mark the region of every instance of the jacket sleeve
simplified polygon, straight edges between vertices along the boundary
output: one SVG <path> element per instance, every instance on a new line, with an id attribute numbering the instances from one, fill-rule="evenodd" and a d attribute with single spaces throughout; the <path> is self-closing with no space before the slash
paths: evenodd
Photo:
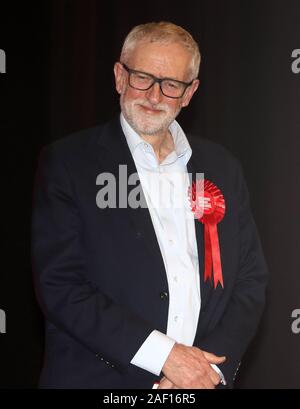
<path id="1" fill-rule="evenodd" d="M 198 346 L 202 349 L 216 354 L 221 356 L 226 355 L 226 361 L 222 364 L 218 366 L 224 375 L 229 387 L 232 387 L 238 369 L 243 355 L 252 338 L 253 338 L 257 329 L 263 310 L 265 302 L 265 294 L 268 272 L 256 226 L 251 213 L 249 201 L 249 196 L 242 172 L 240 164 L 238 163 L 236 175 L 236 190 L 239 202 L 239 241 L 240 245 L 239 262 L 239 268 L 233 290 L 223 318 L 213 330 L 198 341 Z"/>
<path id="2" fill-rule="evenodd" d="M 120 306 L 88 281 L 85 269 L 85 256 L 83 238 L 83 226 L 73 184 L 68 171 L 63 154 L 52 146 L 44 149 L 41 154 L 36 178 L 33 204 L 32 227 L 32 255 L 37 297 L 46 319 L 51 323 L 87 348 L 99 358 L 109 361 L 116 369 L 125 370 L 133 356 L 154 328 L 130 311 Z M 101 273 L 109 274 L 109 271 Z"/>

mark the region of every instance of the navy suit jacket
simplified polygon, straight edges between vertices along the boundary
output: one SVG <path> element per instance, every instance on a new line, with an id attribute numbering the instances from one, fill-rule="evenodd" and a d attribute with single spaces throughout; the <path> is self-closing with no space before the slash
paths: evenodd
<path id="1" fill-rule="evenodd" d="M 131 364 L 131 359 L 154 328 L 166 334 L 168 313 L 168 285 L 163 261 L 148 208 L 112 208 L 100 209 L 96 204 L 96 197 L 101 186 L 96 186 L 96 177 L 103 172 L 111 172 L 118 180 L 119 164 L 128 166 L 128 175 L 137 171 L 119 122 L 117 118 L 107 124 L 79 132 L 56 142 L 43 149 L 40 157 L 36 180 L 33 211 L 32 250 L 36 291 L 39 302 L 46 319 L 45 359 L 39 386 L 50 388 L 151 388 L 156 376 Z M 224 289 L 219 285 L 215 290 L 209 281 L 204 282 L 204 243 L 202 222 L 195 221 L 200 270 L 201 309 L 194 346 L 228 358 L 220 367 L 229 385 L 232 385 L 241 358 L 255 333 L 264 306 L 267 270 L 256 228 L 250 210 L 247 190 L 238 161 L 221 146 L 205 140 L 188 136 L 193 152 L 188 165 L 188 172 L 202 172 L 222 190 L 226 203 L 226 213 L 218 228 L 224 283 Z"/>

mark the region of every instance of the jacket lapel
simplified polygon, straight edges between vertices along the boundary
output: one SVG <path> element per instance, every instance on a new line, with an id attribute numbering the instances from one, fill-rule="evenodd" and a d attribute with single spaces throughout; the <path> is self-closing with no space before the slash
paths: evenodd
<path id="1" fill-rule="evenodd" d="M 130 175 L 137 173 L 137 183 L 133 186 L 129 186 L 127 182 L 127 197 L 133 189 L 140 185 L 140 201 L 146 205 L 134 209 L 128 206 L 122 210 L 128 219 L 131 227 L 135 230 L 135 234 L 138 239 L 144 241 L 146 250 L 149 254 L 149 259 L 154 266 L 156 274 L 153 273 L 153 279 L 157 276 L 160 286 L 163 285 L 162 291 L 168 288 L 166 273 L 163 260 L 152 222 L 149 210 L 146 204 L 144 193 L 142 189 L 135 164 L 120 124 L 119 117 L 108 123 L 99 142 L 100 146 L 99 159 L 99 164 L 101 164 L 101 169 L 107 169 L 106 171 L 115 174 L 117 181 L 117 206 L 118 208 L 119 186 L 118 180 L 119 178 L 119 165 L 127 165 L 127 180 Z M 164 282 L 161 284 L 161 279 Z"/>

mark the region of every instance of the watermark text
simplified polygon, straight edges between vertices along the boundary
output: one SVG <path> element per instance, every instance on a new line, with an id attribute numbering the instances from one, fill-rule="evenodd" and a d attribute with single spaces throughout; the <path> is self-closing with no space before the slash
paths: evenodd
<path id="1" fill-rule="evenodd" d="M 0 334 L 2 334 L 6 333 L 6 314 L 4 310 L 0 309 Z"/>
<path id="2" fill-rule="evenodd" d="M 6 73 L 6 54 L 4 50 L 2 49 L 0 49 L 0 73 Z"/>
<path id="3" fill-rule="evenodd" d="M 192 180 L 192 175 L 188 173 L 180 171 L 176 172 L 164 172 L 157 170 L 145 170 L 139 174 L 137 173 L 128 174 L 127 169 L 127 165 L 119 165 L 119 171 L 117 175 L 107 172 L 100 173 L 96 178 L 96 184 L 99 188 L 96 195 L 96 204 L 99 209 L 112 208 L 130 208 L 135 209 L 139 208 L 168 209 L 178 209 L 185 210 L 186 215 L 193 218 L 194 214 L 191 212 L 189 190 Z M 203 183 L 197 189 L 196 195 L 197 197 L 199 208 L 204 208 L 211 205 L 204 196 L 203 189 Z M 204 180 L 204 173 L 196 173 L 196 180 Z"/>
<path id="4" fill-rule="evenodd" d="M 291 325 L 291 329 L 294 334 L 299 334 L 300 332 L 300 309 L 294 309 L 291 314 L 291 317 L 295 320 L 293 320 Z"/>
<path id="5" fill-rule="evenodd" d="M 291 65 L 291 69 L 294 74 L 299 74 L 300 72 L 300 49 L 294 49 L 292 52 L 291 56 L 293 60 L 293 61 Z"/>

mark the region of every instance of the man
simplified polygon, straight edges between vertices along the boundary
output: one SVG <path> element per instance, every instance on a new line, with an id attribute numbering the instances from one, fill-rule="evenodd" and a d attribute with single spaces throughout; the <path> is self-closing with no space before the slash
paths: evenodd
<path id="1" fill-rule="evenodd" d="M 38 299 L 46 318 L 46 355 L 40 385 L 49 388 L 151 388 L 156 381 L 160 388 L 214 388 L 220 384 L 232 386 L 241 358 L 256 330 L 264 304 L 267 271 L 254 222 L 250 211 L 247 191 L 238 162 L 222 147 L 199 138 L 187 138 L 175 119 L 182 108 L 188 106 L 199 85 L 198 75 L 200 55 L 197 44 L 184 29 L 173 24 L 161 22 L 137 26 L 129 34 L 124 43 L 120 59 L 114 66 L 117 91 L 120 95 L 121 115 L 106 125 L 83 131 L 63 139 L 44 149 L 38 170 L 33 218 L 33 256 Z M 192 200 L 188 173 L 202 173 L 223 196 L 225 213 L 209 240 L 205 225 L 194 219 L 191 207 L 184 205 L 184 198 Z M 206 277 L 210 254 L 214 261 L 213 268 L 219 275 L 215 285 Z M 170 205 L 175 196 L 181 199 L 179 206 L 165 206 L 162 197 L 166 190 Z M 141 206 L 133 205 L 133 195 L 138 186 Z M 202 210 L 212 211 L 215 199 L 211 196 Z M 138 174 L 138 185 L 130 184 L 130 176 Z M 129 179 L 125 190 L 124 175 L 124 168 Z"/>

